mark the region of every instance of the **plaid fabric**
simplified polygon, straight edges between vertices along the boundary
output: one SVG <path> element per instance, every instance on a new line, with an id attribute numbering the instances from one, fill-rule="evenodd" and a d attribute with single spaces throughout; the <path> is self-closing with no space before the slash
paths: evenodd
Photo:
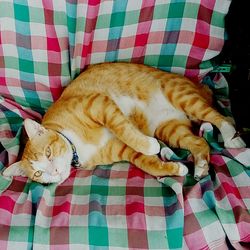
<path id="1" fill-rule="evenodd" d="M 199 133 L 208 140 L 212 148 L 210 175 L 197 183 L 192 177 L 192 159 L 187 151 L 176 151 L 163 147 L 162 158 L 183 160 L 189 166 L 191 174 L 184 178 L 162 178 L 157 180 L 125 162 L 109 166 L 100 166 L 95 171 L 72 170 L 69 179 L 60 185 L 50 185 L 46 186 L 28 181 L 21 176 L 9 181 L 0 175 L 0 249 L 178 249 L 228 249 L 231 245 L 238 249 L 249 249 L 250 233 L 249 202 L 250 198 L 249 181 L 250 150 L 223 150 L 215 132 L 209 124 L 203 124 Z M 86 65 L 104 61 L 128 61 L 148 64 L 166 70 L 180 73 L 200 81 L 212 67 L 210 60 L 220 52 L 224 39 L 223 19 L 231 2 L 227 0 L 196 1 L 188 0 L 161 1 L 161 0 L 138 1 L 58 0 L 35 1 L 25 0 L 0 0 L 0 136 L 1 140 L 0 169 L 16 161 L 19 150 L 22 124 L 23 119 L 29 117 L 39 120 L 47 109 L 59 96 L 65 86 L 83 70 Z M 228 100 L 222 96 L 227 90 L 222 77 L 216 77 L 213 81 L 209 78 L 203 79 L 213 87 L 225 112 L 229 106 Z"/>

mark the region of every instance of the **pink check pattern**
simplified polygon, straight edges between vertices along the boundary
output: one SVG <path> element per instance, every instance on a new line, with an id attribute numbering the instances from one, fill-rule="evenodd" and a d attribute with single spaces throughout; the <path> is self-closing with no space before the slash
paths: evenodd
<path id="1" fill-rule="evenodd" d="M 201 127 L 200 134 L 212 145 L 210 175 L 198 182 L 192 178 L 192 157 L 185 151 L 172 151 L 170 158 L 183 161 L 188 165 L 191 174 L 184 178 L 165 178 L 157 179 L 145 174 L 128 163 L 119 163 L 112 166 L 99 166 L 93 171 L 88 171 L 72 169 L 69 179 L 62 184 L 45 186 L 31 182 L 23 177 L 17 177 L 12 180 L 7 179 L 0 175 L 0 249 L 61 249 L 185 249 L 249 249 L 250 235 L 250 201 L 249 179 L 250 149 L 234 150 L 223 149 L 212 127 Z M 214 79 L 204 78 L 213 68 L 212 59 L 220 53 L 224 42 L 224 18 L 230 4 L 229 0 L 182 0 L 168 1 L 148 0 L 130 1 L 126 0 L 108 1 L 92 0 L 40 1 L 18 0 L 1 0 L 0 8 L 0 170 L 16 161 L 21 148 L 22 128 L 23 119 L 28 117 L 39 120 L 49 107 L 60 95 L 65 86 L 90 64 L 108 61 L 124 61 L 142 63 L 168 71 L 180 73 L 197 81 L 206 80 L 214 89 L 215 95 L 220 99 L 227 91 L 227 85 L 220 75 Z M 229 112 L 227 108 L 229 104 L 227 99 L 220 100 L 224 112 Z"/>

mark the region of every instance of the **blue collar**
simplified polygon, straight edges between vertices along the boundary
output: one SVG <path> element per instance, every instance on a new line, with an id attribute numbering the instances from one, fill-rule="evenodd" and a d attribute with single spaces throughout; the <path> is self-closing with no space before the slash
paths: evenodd
<path id="1" fill-rule="evenodd" d="M 61 132 L 57 131 L 57 132 L 65 138 L 69 143 L 71 147 L 73 154 L 72 160 L 71 164 L 75 167 L 80 167 L 81 165 L 79 161 L 79 157 L 77 153 L 75 145 L 71 142 L 71 140 L 63 134 Z"/>

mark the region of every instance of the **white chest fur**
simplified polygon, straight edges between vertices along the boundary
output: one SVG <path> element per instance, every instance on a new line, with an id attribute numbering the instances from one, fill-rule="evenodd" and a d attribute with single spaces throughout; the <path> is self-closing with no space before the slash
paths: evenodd
<path id="1" fill-rule="evenodd" d="M 113 135 L 109 130 L 104 128 L 104 132 L 101 138 L 100 137 L 100 142 L 97 146 L 97 144 L 90 144 L 86 143 L 80 139 L 78 135 L 74 132 L 70 130 L 63 130 L 62 132 L 65 136 L 69 138 L 76 148 L 77 153 L 79 158 L 79 162 L 82 164 L 86 163 L 89 159 L 90 160 L 93 155 L 97 153 L 97 151 L 107 143 L 107 141 L 113 137 Z"/>

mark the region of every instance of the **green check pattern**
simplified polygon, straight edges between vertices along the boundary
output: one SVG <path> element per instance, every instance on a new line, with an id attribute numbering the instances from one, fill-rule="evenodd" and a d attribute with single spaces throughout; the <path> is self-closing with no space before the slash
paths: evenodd
<path id="1" fill-rule="evenodd" d="M 4 178 L 0 173 L 0 250 L 22 249 L 49 250 L 106 249 L 116 250 L 136 249 L 249 249 L 250 235 L 250 190 L 249 185 L 250 149 L 224 149 L 217 131 L 209 124 L 204 123 L 197 132 L 207 140 L 211 147 L 210 175 L 198 182 L 192 178 L 193 166 L 192 158 L 188 151 L 171 149 L 162 144 L 161 157 L 165 160 L 180 160 L 188 166 L 190 174 L 185 177 L 156 179 L 144 173 L 128 163 L 120 163 L 109 166 L 99 166 L 93 171 L 72 169 L 70 176 L 62 185 L 43 185 L 32 182 L 23 177 L 16 177 L 11 180 Z M 213 68 L 212 59 L 221 52 L 224 41 L 224 18 L 231 2 L 227 0 L 196 1 L 190 0 L 173 0 L 169 1 L 141 0 L 135 1 L 123 0 L 111 1 L 89 0 L 51 0 L 41 1 L 19 0 L 0 0 L 0 170 L 16 161 L 22 148 L 22 127 L 23 119 L 28 118 L 39 120 L 49 107 L 60 95 L 64 87 L 90 64 L 108 61 L 123 61 L 147 64 L 165 70 L 182 74 L 197 81 L 202 81 L 212 87 L 222 112 L 230 116 L 230 104 L 227 97 L 228 87 L 222 75 L 207 75 Z"/>

